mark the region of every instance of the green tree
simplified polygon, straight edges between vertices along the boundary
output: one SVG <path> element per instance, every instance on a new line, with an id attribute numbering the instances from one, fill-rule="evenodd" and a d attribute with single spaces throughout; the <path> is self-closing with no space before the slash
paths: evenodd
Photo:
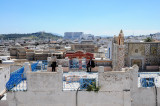
<path id="1" fill-rule="evenodd" d="M 148 42 L 152 42 L 154 40 L 152 38 L 148 37 L 143 41 Z"/>

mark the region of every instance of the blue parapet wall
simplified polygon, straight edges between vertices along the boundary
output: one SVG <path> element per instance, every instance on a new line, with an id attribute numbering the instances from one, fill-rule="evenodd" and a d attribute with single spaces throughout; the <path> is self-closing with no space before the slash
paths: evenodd
<path id="1" fill-rule="evenodd" d="M 33 72 L 37 71 L 37 66 L 39 62 L 38 60 L 36 63 L 32 63 L 31 66 L 32 73 Z"/>
<path id="2" fill-rule="evenodd" d="M 11 89 L 19 84 L 24 78 L 24 72 L 23 74 L 24 70 L 24 67 L 21 67 L 21 68 L 15 71 L 10 74 L 10 78 L 8 82 L 6 84 L 6 88 L 7 90 L 11 90 Z"/>
<path id="3" fill-rule="evenodd" d="M 17 85 L 21 83 L 22 80 L 26 80 L 26 76 L 25 78 L 26 74 L 25 76 L 26 73 L 24 73 L 24 66 L 15 71 L 10 74 L 10 78 L 8 82 L 6 84 L 6 89 L 9 91 L 13 88 L 17 86 Z M 32 63 L 31 66 L 32 71 L 36 71 L 36 67 L 39 61 L 35 62 L 37 63 Z"/>

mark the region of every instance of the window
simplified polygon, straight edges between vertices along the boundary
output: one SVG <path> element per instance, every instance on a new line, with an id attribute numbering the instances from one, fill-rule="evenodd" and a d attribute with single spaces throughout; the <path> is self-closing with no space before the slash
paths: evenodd
<path id="1" fill-rule="evenodd" d="M 141 86 L 144 87 L 153 87 L 154 85 L 154 78 L 142 78 L 141 81 Z"/>

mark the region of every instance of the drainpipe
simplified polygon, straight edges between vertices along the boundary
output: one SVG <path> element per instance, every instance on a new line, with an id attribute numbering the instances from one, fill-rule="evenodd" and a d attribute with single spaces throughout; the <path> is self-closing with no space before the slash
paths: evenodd
<path id="1" fill-rule="evenodd" d="M 78 87 L 78 89 L 76 91 L 76 106 L 78 106 L 78 92 L 80 87 Z"/>

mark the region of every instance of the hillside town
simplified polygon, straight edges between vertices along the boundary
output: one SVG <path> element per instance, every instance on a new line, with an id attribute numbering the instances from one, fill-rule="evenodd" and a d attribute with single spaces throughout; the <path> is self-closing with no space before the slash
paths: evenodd
<path id="1" fill-rule="evenodd" d="M 160 13 L 160 0 L 0 0 L 0 106 L 160 106 Z"/>
<path id="2" fill-rule="evenodd" d="M 159 74 L 160 68 L 160 45 L 159 38 L 153 35 L 152 38 L 147 36 L 125 37 L 123 30 L 120 30 L 119 34 L 112 37 L 100 37 L 89 34 L 85 34 L 82 32 L 65 32 L 63 39 L 62 37 L 56 40 L 47 38 L 41 39 L 37 39 L 25 38 L 10 40 L 2 38 L 0 42 L 1 53 L 0 60 L 0 105 L 5 106 L 20 106 L 24 105 L 29 106 L 49 106 L 55 104 L 52 106 L 58 106 L 64 103 L 66 104 L 61 106 L 90 106 L 89 105 L 102 106 L 154 106 L 155 104 L 160 105 L 159 96 L 160 79 Z M 108 98 L 114 98 L 118 101 L 114 101 Z M 89 98 L 86 102 L 85 98 Z M 144 101 L 146 100 L 152 100 L 150 101 Z M 148 39 L 152 41 L 147 41 Z"/>

